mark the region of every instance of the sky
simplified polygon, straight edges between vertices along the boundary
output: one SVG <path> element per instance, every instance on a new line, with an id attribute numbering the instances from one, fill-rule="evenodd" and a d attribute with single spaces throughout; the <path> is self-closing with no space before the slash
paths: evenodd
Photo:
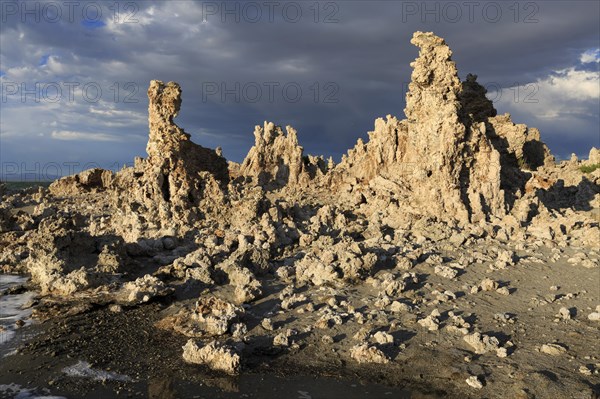
<path id="1" fill-rule="evenodd" d="M 295 127 L 306 154 L 332 156 L 336 161 L 361 138 L 366 140 L 376 118 L 390 114 L 404 119 L 405 95 L 411 72 L 410 63 L 418 56 L 418 49 L 409 43 L 414 31 L 433 31 L 450 45 L 462 80 L 469 73 L 477 74 L 499 113 L 510 112 L 514 122 L 540 128 L 541 136 L 558 159 L 568 158 L 572 152 L 585 158 L 592 146 L 600 147 L 600 2 L 594 1 L 240 1 L 0 1 L 0 178 L 17 180 L 53 178 L 96 166 L 116 170 L 144 154 L 148 135 L 146 90 L 151 80 L 176 81 L 182 86 L 182 108 L 175 121 L 199 144 L 210 148 L 222 147 L 226 159 L 241 162 L 254 142 L 253 127 L 267 121 Z"/>

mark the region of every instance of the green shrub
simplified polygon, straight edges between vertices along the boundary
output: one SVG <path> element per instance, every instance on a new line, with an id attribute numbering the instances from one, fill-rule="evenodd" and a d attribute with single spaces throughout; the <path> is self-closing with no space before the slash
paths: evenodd
<path id="1" fill-rule="evenodd" d="M 534 170 L 531 166 L 529 162 L 523 157 L 521 157 L 517 159 L 517 162 L 519 169 L 524 170 Z"/>
<path id="2" fill-rule="evenodd" d="M 596 163 L 598 164 L 586 165 L 580 167 L 581 172 L 586 173 L 590 173 L 600 168 L 600 163 Z"/>

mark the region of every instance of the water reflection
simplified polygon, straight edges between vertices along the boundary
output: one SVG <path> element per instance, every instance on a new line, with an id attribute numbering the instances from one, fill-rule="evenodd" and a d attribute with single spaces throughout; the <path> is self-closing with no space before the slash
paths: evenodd
<path id="1" fill-rule="evenodd" d="M 404 389 L 373 384 L 362 384 L 349 381 L 302 376 L 280 377 L 269 375 L 243 374 L 238 377 L 201 376 L 197 382 L 185 381 L 177 381 L 172 376 L 153 379 L 148 382 L 148 397 L 152 399 L 169 399 L 186 397 L 220 399 L 240 398 L 277 399 L 285 398 L 294 399 L 342 399 L 375 398 L 381 397 L 399 399 L 434 399 L 439 397 L 409 391 Z"/>

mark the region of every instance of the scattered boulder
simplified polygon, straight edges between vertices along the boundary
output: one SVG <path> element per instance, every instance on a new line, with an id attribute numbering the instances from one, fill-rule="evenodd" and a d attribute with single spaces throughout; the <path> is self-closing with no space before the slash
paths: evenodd
<path id="1" fill-rule="evenodd" d="M 596 307 L 596 311 L 589 314 L 588 314 L 587 318 L 591 321 L 600 321 L 600 305 Z"/>
<path id="2" fill-rule="evenodd" d="M 435 274 L 448 279 L 454 279 L 458 274 L 458 270 L 455 269 L 451 267 L 442 265 L 439 265 L 435 267 Z"/>
<path id="3" fill-rule="evenodd" d="M 382 331 L 379 331 L 372 335 L 373 340 L 378 344 L 383 345 L 388 344 L 392 344 L 394 343 L 394 339 L 392 335 Z"/>
<path id="4" fill-rule="evenodd" d="M 158 322 L 156 326 L 167 329 L 171 329 L 179 333 L 189 337 L 208 337 L 221 336 L 229 332 L 234 332 L 234 325 L 236 331 L 240 332 L 238 322 L 245 312 L 243 308 L 211 295 L 206 296 L 201 296 L 193 307 L 186 306 L 173 315 L 167 316 Z"/>
<path id="5" fill-rule="evenodd" d="M 477 389 L 482 389 L 483 387 L 483 385 L 478 376 L 471 376 L 466 379 L 466 383 L 471 387 Z"/>
<path id="6" fill-rule="evenodd" d="M 426 328 L 430 331 L 436 331 L 440 328 L 440 323 L 438 317 L 440 316 L 440 312 L 436 309 L 434 309 L 428 316 L 423 319 L 419 320 L 418 319 L 418 324 Z"/>
<path id="7" fill-rule="evenodd" d="M 167 286 L 157 278 L 148 274 L 131 282 L 125 283 L 122 288 L 121 294 L 123 301 L 129 304 L 137 304 L 147 302 L 151 299 L 158 296 L 165 296 L 170 294 L 174 291 L 172 288 Z"/>
<path id="8" fill-rule="evenodd" d="M 370 363 L 385 364 L 389 362 L 389 358 L 387 358 L 383 352 L 375 347 L 365 343 L 357 345 L 353 346 L 350 351 L 350 356 L 358 362 L 359 364 L 364 363 Z"/>
<path id="9" fill-rule="evenodd" d="M 487 279 L 482 280 L 479 286 L 482 291 L 495 291 L 498 289 L 499 285 L 497 282 L 489 278 L 485 278 Z"/>
<path id="10" fill-rule="evenodd" d="M 273 345 L 278 346 L 287 347 L 291 346 L 293 342 L 290 338 L 297 334 L 297 331 L 296 331 L 292 329 L 285 329 L 285 330 L 276 335 L 273 340 Z"/>
<path id="11" fill-rule="evenodd" d="M 197 342 L 191 339 L 183 347 L 183 359 L 189 363 L 206 365 L 212 370 L 224 372 L 233 375 L 238 374 L 240 370 L 240 356 L 236 353 L 228 346 L 220 344 L 216 341 L 212 341 L 204 346 L 199 346 Z"/>
<path id="12" fill-rule="evenodd" d="M 558 356 L 566 353 L 567 349 L 563 346 L 559 344 L 555 344 L 551 343 L 549 344 L 543 344 L 540 348 L 540 352 L 554 356 Z"/>
<path id="13" fill-rule="evenodd" d="M 497 338 L 475 332 L 475 333 L 464 336 L 464 341 L 468 344 L 474 349 L 476 354 L 482 354 L 486 353 L 490 351 L 496 351 L 499 347 L 500 343 Z"/>

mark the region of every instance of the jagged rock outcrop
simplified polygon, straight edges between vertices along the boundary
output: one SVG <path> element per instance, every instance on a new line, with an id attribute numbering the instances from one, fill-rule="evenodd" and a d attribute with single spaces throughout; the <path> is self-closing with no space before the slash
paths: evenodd
<path id="1" fill-rule="evenodd" d="M 471 119 L 475 122 L 484 122 L 486 126 L 486 133 L 494 146 L 502 155 L 502 161 L 513 167 L 528 168 L 534 170 L 542 166 L 550 166 L 554 164 L 554 158 L 547 147 L 541 140 L 539 130 L 535 128 L 530 128 L 523 124 L 513 124 L 510 114 L 498 115 L 492 103 L 486 96 L 487 90 L 477 82 L 477 75 L 468 74 L 466 80 L 462 82 L 462 90 L 459 96 L 464 120 Z"/>
<path id="2" fill-rule="evenodd" d="M 250 150 L 239 169 L 239 175 L 249 177 L 259 185 L 267 189 L 275 189 L 285 187 L 304 186 L 318 175 L 322 175 L 326 170 L 326 165 L 321 157 L 303 156 L 303 149 L 298 143 L 296 130 L 290 126 L 286 127 L 286 133 L 278 126 L 271 122 L 265 122 L 264 127 L 256 126 L 254 132 L 255 144 Z"/>
<path id="3" fill-rule="evenodd" d="M 165 84 L 160 81 L 152 80 L 148 89 L 149 107 L 149 139 L 146 150 L 148 154 L 147 162 L 156 167 L 171 167 L 171 174 L 174 174 L 173 179 L 179 178 L 180 182 L 189 184 L 190 188 L 194 189 L 192 180 L 201 172 L 209 172 L 220 182 L 227 182 L 228 178 L 227 161 L 214 150 L 206 148 L 194 143 L 190 139 L 190 135 L 174 123 L 173 119 L 178 115 L 181 104 L 181 88 L 177 83 L 171 82 Z M 178 190 L 172 190 L 172 195 L 176 196 Z M 182 159 L 177 159 L 178 155 Z M 169 180 L 170 184 L 174 180 Z"/>
<path id="4" fill-rule="evenodd" d="M 189 135 L 173 122 L 179 111 L 181 103 L 181 87 L 172 81 L 166 84 L 156 80 L 151 82 L 148 92 L 149 104 L 149 140 L 147 146 L 148 159 L 136 158 L 134 167 L 125 169 L 117 174 L 115 180 L 115 200 L 119 209 L 129 216 L 128 229 L 138 231 L 144 229 L 168 230 L 174 228 L 184 228 L 201 219 L 204 213 L 210 212 L 224 203 L 224 191 L 229 179 L 227 161 L 214 150 L 203 147 L 192 142 Z M 208 199 L 205 206 L 201 206 L 201 202 Z"/>
<path id="5" fill-rule="evenodd" d="M 584 163 L 587 165 L 596 165 L 600 164 L 600 149 L 598 149 L 594 147 L 591 148 L 589 153 L 588 160 Z"/>
<path id="6" fill-rule="evenodd" d="M 530 128 L 523 124 L 514 124 L 511 119 L 510 114 L 506 114 L 488 118 L 488 130 L 492 138 L 496 138 L 496 147 L 501 149 L 505 155 L 510 156 L 512 160 L 517 162 L 516 166 L 522 169 L 535 170 L 540 167 L 553 165 L 555 161 L 548 148 L 541 140 L 539 129 L 534 128 Z"/>
<path id="7" fill-rule="evenodd" d="M 71 196 L 86 192 L 97 191 L 102 191 L 107 189 L 111 186 L 114 176 L 113 172 L 98 168 L 94 168 L 82 172 L 78 174 L 64 177 L 57 180 L 50 185 L 49 188 L 50 193 L 56 196 Z"/>
<path id="8" fill-rule="evenodd" d="M 39 286 L 43 294 L 68 295 L 102 282 L 107 277 L 104 273 L 122 272 L 127 263 L 124 258 L 123 241 L 120 237 L 108 236 L 95 237 L 83 230 L 86 222 L 85 218 L 79 214 L 60 212 L 42 220 L 34 233 L 30 235 L 27 245 L 27 256 L 23 262 L 24 269 L 31 275 L 32 282 Z"/>
<path id="9" fill-rule="evenodd" d="M 531 176 L 530 171 L 534 171 L 543 166 L 550 167 L 554 166 L 554 159 L 548 148 L 540 139 L 539 131 L 535 128 L 529 128 L 523 124 L 514 124 L 511 119 L 510 114 L 498 115 L 491 101 L 485 97 L 486 92 L 485 88 L 477 83 L 477 76 L 469 74 L 463 84 L 463 89 L 459 96 L 462 109 L 462 119 L 466 126 L 482 123 L 485 127 L 485 133 L 493 148 L 500 154 L 500 186 L 504 194 L 504 205 L 507 211 L 513 208 L 516 202 L 522 195 L 526 185 Z"/>
<path id="10" fill-rule="evenodd" d="M 352 347 L 350 351 L 351 358 L 355 360 L 359 363 L 368 363 L 385 364 L 390 361 L 387 357 L 381 350 L 374 346 L 371 346 L 366 343 Z"/>
<path id="11" fill-rule="evenodd" d="M 406 121 L 400 121 L 389 114 L 386 120 L 379 118 L 375 121 L 375 130 L 369 133 L 369 140 L 367 144 L 360 138 L 354 148 L 348 151 L 348 154 L 343 156 L 341 163 L 336 166 L 334 174 L 341 175 L 341 179 L 347 183 L 354 184 L 369 181 L 377 176 L 381 176 L 388 179 L 401 180 L 403 176 L 410 175 L 415 165 L 410 163 L 403 163 L 401 159 L 406 149 L 408 134 Z"/>
<path id="12" fill-rule="evenodd" d="M 376 194 L 377 203 L 384 196 L 391 197 L 405 213 L 433 216 L 439 220 L 454 221 L 465 223 L 504 217 L 521 194 L 528 177 L 521 169 L 552 165 L 554 161 L 547 147 L 542 143 L 537 129 L 513 124 L 509 115 L 498 116 L 491 101 L 485 97 L 486 89 L 475 81 L 478 76 L 469 74 L 463 83 L 459 80 L 455 64 L 451 58 L 452 53 L 444 40 L 431 33 L 416 32 L 411 42 L 420 48 L 419 56 L 411 65 L 413 69 L 412 78 L 406 98 L 405 121 L 388 115 L 386 120 L 380 118 L 375 121 L 375 130 L 369 133 L 369 141 L 365 144 L 360 138 L 357 144 L 327 178 L 332 186 L 342 186 L 346 192 L 360 192 L 365 185 Z"/>
<path id="13" fill-rule="evenodd" d="M 491 215 L 501 217 L 505 214 L 504 194 L 500 185 L 500 155 L 487 138 L 485 124 L 464 120 L 460 98 L 463 88 L 458 76 L 455 64 L 451 59 L 452 53 L 444 40 L 430 33 L 415 32 L 411 42 L 420 48 L 419 56 L 411 65 L 413 69 L 412 78 L 407 95 L 406 120 L 400 121 L 390 116 L 375 121 L 375 131 L 369 133 L 370 139 L 365 145 L 360 139 L 356 146 L 334 171 L 342 177 L 333 177 L 332 181 L 348 181 L 354 179 L 356 183 L 366 183 L 378 176 L 396 183 L 398 190 L 405 189 L 407 194 L 406 202 L 419 213 L 433 216 L 443 220 L 454 220 L 465 222 L 487 219 Z M 482 100 L 479 105 L 470 110 L 482 118 L 493 113 L 493 107 Z M 470 84 L 464 98 L 481 97 L 481 89 Z"/>
<path id="14" fill-rule="evenodd" d="M 51 191 L 61 193 L 110 187 L 127 242 L 143 235 L 173 235 L 185 231 L 206 215 L 229 215 L 237 221 L 252 201 L 248 202 L 244 187 L 251 181 L 266 191 L 285 189 L 304 193 L 315 187 L 337 191 L 357 206 L 365 202 L 367 195 L 372 210 L 397 208 L 392 225 L 402 225 L 398 214 L 433 217 L 439 220 L 466 223 L 504 217 L 521 195 L 530 176 L 523 169 L 534 169 L 554 162 L 537 129 L 513 123 L 508 114 L 498 115 L 476 75 L 469 74 L 464 82 L 460 81 L 450 48 L 443 39 L 431 33 L 415 32 L 411 42 L 420 48 L 419 56 L 412 64 L 412 78 L 406 98 L 406 121 L 390 116 L 378 118 L 366 144 L 361 138 L 336 167 L 331 160 L 327 165 L 322 157 L 305 156 L 298 142 L 297 131 L 288 125 L 285 130 L 269 121 L 254 129 L 255 143 L 242 164 L 227 163 L 219 150 L 208 149 L 191 142 L 190 136 L 173 122 L 181 106 L 181 89 L 178 84 L 152 81 L 148 90 L 150 132 L 146 159 L 137 158 L 133 168 L 127 168 L 113 176 L 101 170 L 88 171 L 55 183 Z M 241 201 L 234 201 L 226 186 L 233 177 L 237 183 L 234 189 Z M 243 224 L 260 215 L 257 210 L 243 218 Z"/>
<path id="15" fill-rule="evenodd" d="M 471 115 L 474 121 L 479 122 L 485 122 L 488 118 L 496 116 L 497 112 L 493 105 L 493 102 L 486 97 L 487 91 L 485 87 L 477 83 L 477 75 L 468 73 L 466 79 L 462 83 L 462 87 L 459 98 L 464 115 Z"/>

